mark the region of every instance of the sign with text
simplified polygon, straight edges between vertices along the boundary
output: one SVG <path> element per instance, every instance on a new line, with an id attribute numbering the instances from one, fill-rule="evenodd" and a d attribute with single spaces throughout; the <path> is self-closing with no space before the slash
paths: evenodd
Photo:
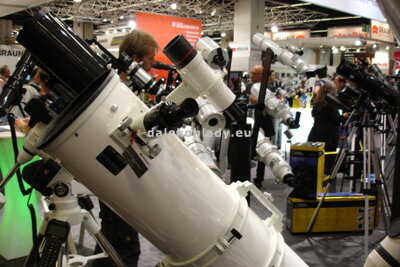
<path id="1" fill-rule="evenodd" d="M 396 70 L 399 70 L 400 68 L 400 49 L 396 49 L 394 52 L 395 66 Z"/>
<path id="2" fill-rule="evenodd" d="M 363 37 L 367 38 L 371 36 L 370 35 L 369 32 L 364 32 L 362 26 L 356 26 L 354 27 L 342 27 L 332 28 L 328 28 L 328 32 L 327 37 Z"/>
<path id="3" fill-rule="evenodd" d="M 272 35 L 272 40 L 282 40 L 299 39 L 310 38 L 311 34 L 310 35 L 310 30 L 303 30 L 301 31 L 286 31 L 274 33 Z"/>
<path id="4" fill-rule="evenodd" d="M 307 2 L 312 3 L 319 6 L 328 7 L 328 8 L 363 17 L 378 20 L 384 22 L 384 17 L 378 5 L 375 0 L 302 0 L 303 2 Z"/>
<path id="5" fill-rule="evenodd" d="M 389 24 L 374 20 L 371 20 L 371 38 L 390 42 L 394 42 L 394 37 L 393 33 L 388 25 Z"/>
<path id="6" fill-rule="evenodd" d="M 25 48 L 20 45 L 0 45 L 0 67 L 4 65 L 8 65 L 12 73 L 15 68 L 15 66 L 19 60 L 25 50 Z"/>
<path id="7" fill-rule="evenodd" d="M 251 41 L 244 41 L 242 42 L 229 42 L 229 46 L 232 50 L 232 56 L 231 71 L 244 71 L 248 72 L 254 65 L 261 65 L 261 50 L 254 45 Z"/>
<path id="8" fill-rule="evenodd" d="M 154 36 L 158 43 L 160 47 L 160 51 L 156 54 L 156 60 L 167 64 L 171 64 L 171 61 L 162 53 L 162 49 L 175 37 L 181 33 L 193 46 L 195 43 L 201 36 L 202 28 L 202 21 L 200 20 L 177 17 L 171 16 L 148 13 L 140 12 L 136 12 L 136 24 L 138 29 L 144 30 L 148 32 Z"/>

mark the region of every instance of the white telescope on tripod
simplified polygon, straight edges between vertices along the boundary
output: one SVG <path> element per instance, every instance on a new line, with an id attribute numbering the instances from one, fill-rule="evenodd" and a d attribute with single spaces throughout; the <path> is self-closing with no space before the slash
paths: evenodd
<path id="1" fill-rule="evenodd" d="M 282 266 L 307 266 L 286 244 L 280 232 L 282 227 L 282 215 L 270 201 L 250 183 L 238 183 L 228 186 L 224 183 L 204 164 L 174 134 L 166 134 L 158 138 L 148 138 L 146 133 L 153 124 L 148 121 L 154 114 L 155 109 L 150 110 L 131 90 L 121 83 L 117 74 L 112 70 L 101 73 L 102 66 L 92 66 L 99 74 L 81 93 L 57 119 L 53 121 L 38 142 L 38 147 L 59 160 L 62 166 L 75 176 L 98 197 L 166 255 L 160 266 L 225 266 L 235 267 Z M 63 22 L 50 12 L 43 10 L 19 34 L 18 41 L 24 46 L 44 65 L 49 66 L 49 71 L 61 78 L 60 71 L 66 66 L 71 69 L 78 67 L 74 61 L 77 57 L 63 46 L 67 39 L 74 34 Z M 191 50 L 183 36 L 177 36 L 167 47 L 168 55 L 178 62 L 177 68 L 186 71 L 182 77 L 187 85 L 185 95 L 198 95 L 202 92 L 198 82 L 209 79 L 207 70 L 196 58 L 195 50 Z M 272 216 L 263 221 L 248 207 L 245 197 L 250 190 L 262 204 L 272 211 Z M 210 101 L 216 103 L 218 108 L 232 114 L 232 100 L 220 99 L 226 91 L 218 91 L 214 86 L 207 94 Z M 198 67 L 203 72 L 190 72 Z M 195 87 L 196 93 L 188 92 Z M 53 60 L 58 60 L 58 64 L 52 64 Z M 84 52 L 73 51 L 79 55 Z"/>

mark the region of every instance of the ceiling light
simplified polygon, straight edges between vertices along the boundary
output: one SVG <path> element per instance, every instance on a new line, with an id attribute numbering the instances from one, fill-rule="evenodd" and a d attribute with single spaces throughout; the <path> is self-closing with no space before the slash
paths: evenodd
<path id="1" fill-rule="evenodd" d="M 323 48 L 323 45 L 320 45 L 320 48 Z"/>
<path id="2" fill-rule="evenodd" d="M 360 52 L 360 48 L 357 48 L 356 52 L 358 52 L 356 53 Z"/>
<path id="3" fill-rule="evenodd" d="M 83 1 L 81 0 L 72 0 L 76 3 L 79 3 Z"/>
<path id="4" fill-rule="evenodd" d="M 106 22 L 107 22 L 107 19 L 106 18 L 101 21 Z"/>
<path id="5" fill-rule="evenodd" d="M 371 46 L 375 49 L 379 48 L 378 47 L 378 44 L 376 43 L 375 43 Z"/>
<path id="6" fill-rule="evenodd" d="M 124 28 L 123 27 L 122 32 L 126 32 L 126 28 Z"/>
<path id="7" fill-rule="evenodd" d="M 386 50 L 389 50 L 390 48 L 390 46 L 386 46 Z"/>
<path id="8" fill-rule="evenodd" d="M 136 28 L 136 22 L 133 20 L 128 21 L 128 24 L 127 24 L 129 28 L 133 28 L 132 29 Z"/>
<path id="9" fill-rule="evenodd" d="M 109 31 L 105 31 L 105 34 L 108 35 L 109 33 Z"/>
<path id="10" fill-rule="evenodd" d="M 118 31 L 116 28 L 113 32 L 113 33 L 117 33 Z"/>
<path id="11" fill-rule="evenodd" d="M 171 9 L 176 10 L 177 8 L 177 3 L 173 3 L 170 5 Z"/>
<path id="12" fill-rule="evenodd" d="M 356 40 L 355 43 L 356 46 L 360 46 L 361 44 L 361 40 Z"/>
<path id="13" fill-rule="evenodd" d="M 332 51 L 333 55 L 334 54 L 338 53 L 339 50 L 337 48 L 333 48 Z"/>
<path id="14" fill-rule="evenodd" d="M 121 20 L 125 19 L 123 18 L 125 17 L 121 15 L 119 18 Z"/>
<path id="15" fill-rule="evenodd" d="M 221 32 L 221 37 L 226 37 L 226 33 L 225 32 Z"/>
<path id="16" fill-rule="evenodd" d="M 340 51 L 344 51 L 342 52 L 346 51 L 346 47 L 342 46 L 340 47 Z"/>
<path id="17" fill-rule="evenodd" d="M 279 31 L 278 26 L 275 25 L 271 27 L 271 31 L 274 33 L 278 32 Z"/>
<path id="18" fill-rule="evenodd" d="M 210 16 L 215 16 L 215 15 L 217 12 L 218 11 L 214 8 L 213 8 L 210 14 L 212 15 Z"/>

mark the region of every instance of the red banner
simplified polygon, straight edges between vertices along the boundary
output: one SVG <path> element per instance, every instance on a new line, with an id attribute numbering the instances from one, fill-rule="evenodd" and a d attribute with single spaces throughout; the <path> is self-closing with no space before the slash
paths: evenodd
<path id="1" fill-rule="evenodd" d="M 182 34 L 193 46 L 197 40 L 197 39 L 201 37 L 202 25 L 202 21 L 193 19 L 184 18 L 171 16 L 140 12 L 136 12 L 136 24 L 138 29 L 141 29 L 152 34 L 157 41 L 160 47 L 160 49 L 156 56 L 156 60 L 168 64 L 172 64 L 170 60 L 162 53 L 162 49 L 177 35 Z M 163 71 L 157 70 L 157 74 L 162 77 L 167 77 L 167 71 Z"/>
<path id="2" fill-rule="evenodd" d="M 396 69 L 400 69 L 400 50 L 395 50 L 394 53 L 395 63 Z"/>

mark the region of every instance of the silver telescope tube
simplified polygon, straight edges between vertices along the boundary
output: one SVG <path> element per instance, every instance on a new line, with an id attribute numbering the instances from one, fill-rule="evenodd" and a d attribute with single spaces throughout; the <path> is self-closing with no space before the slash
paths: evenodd
<path id="1" fill-rule="evenodd" d="M 269 48 L 272 50 L 276 57 L 276 59 L 284 65 L 290 67 L 298 73 L 303 73 L 310 69 L 307 63 L 297 56 L 288 50 L 282 48 L 277 44 L 270 39 L 266 37 L 261 33 L 256 33 L 252 39 L 253 43 L 262 50 L 265 51 Z"/>

